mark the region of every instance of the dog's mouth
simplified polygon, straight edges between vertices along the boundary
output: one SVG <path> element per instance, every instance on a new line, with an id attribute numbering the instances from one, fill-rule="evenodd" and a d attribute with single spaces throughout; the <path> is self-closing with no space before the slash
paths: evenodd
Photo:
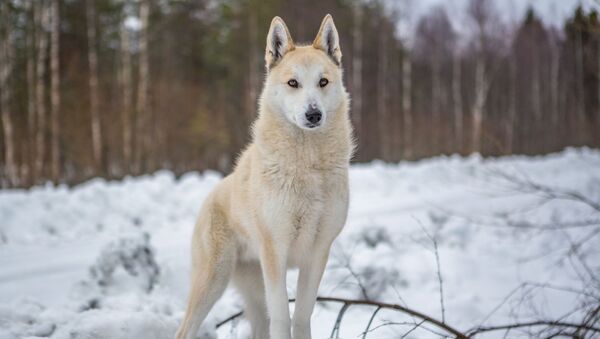
<path id="1" fill-rule="evenodd" d="M 313 129 L 320 126 L 321 124 L 320 122 L 316 123 L 311 123 L 309 122 L 305 124 L 305 128 L 306 127 L 310 129 Z"/>

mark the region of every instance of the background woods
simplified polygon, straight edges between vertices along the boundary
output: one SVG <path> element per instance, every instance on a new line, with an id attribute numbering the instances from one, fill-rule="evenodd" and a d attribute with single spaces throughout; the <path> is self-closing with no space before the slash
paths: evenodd
<path id="1" fill-rule="evenodd" d="M 579 145 L 600 146 L 600 24 L 597 12 L 577 8 L 560 28 L 544 23 L 532 9 L 508 23 L 498 19 L 494 1 L 470 0 L 463 16 L 467 29 L 455 27 L 446 7 L 436 7 L 418 18 L 411 11 L 411 2 L 317 0 L 224 0 L 220 1 L 130 0 L 7 0 L 0 3 L 0 112 L 2 128 L 0 132 L 0 178 L 2 186 L 28 186 L 49 180 L 73 184 L 94 176 L 119 177 L 128 174 L 142 174 L 166 167 L 176 173 L 211 168 L 227 172 L 249 137 L 248 129 L 256 114 L 256 100 L 262 86 L 264 41 L 270 20 L 275 14 L 283 17 L 297 41 L 311 41 L 324 14 L 331 11 L 342 37 L 343 65 L 352 101 L 352 113 L 359 145 L 356 161 L 415 159 L 439 154 L 480 152 L 486 155 L 519 153 L 539 154 Z"/>

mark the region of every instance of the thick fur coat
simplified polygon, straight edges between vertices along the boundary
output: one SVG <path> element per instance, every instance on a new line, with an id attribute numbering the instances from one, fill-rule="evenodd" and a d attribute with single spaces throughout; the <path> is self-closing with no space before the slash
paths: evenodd
<path id="1" fill-rule="evenodd" d="M 254 339 L 299 339 L 310 339 L 310 319 L 331 245 L 346 221 L 349 194 L 348 169 L 353 150 L 352 130 L 348 113 L 349 97 L 343 85 L 339 39 L 332 17 L 328 15 L 324 19 L 313 45 L 295 46 L 288 29 L 280 18 L 274 18 L 267 39 L 266 55 L 267 75 L 259 104 L 259 115 L 252 128 L 253 140 L 239 158 L 235 170 L 220 183 L 204 202 L 192 239 L 192 279 L 187 311 L 176 338 L 195 338 L 198 328 L 231 279 L 244 298 L 246 315 L 250 322 Z M 287 267 L 300 267 L 294 316 L 290 319 L 286 281 Z"/>

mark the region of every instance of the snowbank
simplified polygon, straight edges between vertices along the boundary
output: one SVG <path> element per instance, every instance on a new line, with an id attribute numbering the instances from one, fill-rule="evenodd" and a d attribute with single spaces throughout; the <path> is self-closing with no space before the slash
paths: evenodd
<path id="1" fill-rule="evenodd" d="M 366 290 L 368 298 L 406 305 L 442 319 L 433 239 L 437 240 L 443 284 L 446 322 L 463 330 L 482 323 L 510 321 L 512 306 L 509 302 L 488 316 L 510 291 L 525 283 L 551 282 L 557 285 L 575 286 L 580 281 L 571 266 L 562 259 L 570 241 L 585 239 L 590 229 L 574 227 L 560 232 L 531 227 L 592 218 L 595 212 L 583 203 L 567 199 L 544 199 L 521 189 L 511 180 L 517 178 L 559 189 L 568 189 L 600 202 L 600 151 L 583 148 L 539 157 L 510 156 L 496 159 L 450 156 L 397 164 L 374 163 L 354 165 L 351 170 L 351 207 L 347 225 L 334 247 L 321 289 L 320 295 L 362 298 Z M 164 172 L 112 182 L 96 179 L 72 188 L 43 186 L 27 190 L 0 190 L 0 339 L 31 337 L 73 338 L 170 338 L 182 316 L 188 281 L 190 235 L 202 201 L 221 177 L 213 172 L 187 174 L 177 180 L 172 173 Z M 576 303 L 571 294 L 555 292 L 533 293 L 530 302 L 535 305 L 543 303 L 546 314 L 558 314 Z M 234 290 L 228 290 L 210 315 L 206 325 L 206 339 L 216 335 L 211 329 L 215 323 L 236 312 L 242 305 Z M 328 338 L 340 305 L 323 305 L 316 308 L 313 320 L 313 338 Z M 364 329 L 373 309 L 357 307 L 346 312 L 340 337 L 357 337 Z M 220 338 L 244 338 L 248 331 L 247 324 L 242 322 L 233 327 L 226 325 L 218 331 Z M 397 338 L 412 327 L 384 326 L 369 337 Z M 584 244 L 591 263 L 600 264 L 599 245 L 593 240 Z M 392 312 L 381 312 L 374 326 L 386 321 L 406 319 Z M 288 278 L 290 295 L 294 295 L 297 272 L 291 271 Z M 411 334 L 415 338 L 427 338 L 427 332 L 418 330 Z"/>

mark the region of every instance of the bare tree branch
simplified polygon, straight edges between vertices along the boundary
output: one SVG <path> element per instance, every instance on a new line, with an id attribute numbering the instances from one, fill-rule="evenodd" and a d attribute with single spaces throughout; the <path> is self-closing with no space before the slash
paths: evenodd
<path id="1" fill-rule="evenodd" d="M 371 306 L 377 307 L 379 308 L 392 310 L 412 316 L 419 319 L 424 323 L 429 323 L 443 330 L 457 339 L 468 339 L 469 337 L 453 327 L 425 314 L 407 307 L 399 305 L 367 300 L 358 300 L 330 297 L 318 297 L 317 302 L 328 302 L 341 303 L 348 306 L 346 308 L 354 305 Z M 243 315 L 243 310 L 233 315 L 218 323 L 216 326 L 218 328 L 231 321 Z M 295 302 L 295 299 L 290 299 L 289 302 Z"/>
<path id="2" fill-rule="evenodd" d="M 366 339 L 367 333 L 371 332 L 370 331 L 370 328 L 374 319 L 379 311 L 383 308 L 380 307 L 377 307 L 375 311 L 372 314 L 365 330 L 363 333 L 362 339 Z"/>
<path id="3" fill-rule="evenodd" d="M 350 306 L 348 303 L 344 303 L 344 304 L 338 313 L 334 326 L 331 333 L 330 338 L 339 338 L 339 334 L 341 323 L 342 320 L 345 313 L 349 307 Z"/>
<path id="4" fill-rule="evenodd" d="M 533 322 L 528 322 L 491 326 L 486 326 L 478 327 L 467 332 L 467 336 L 470 338 L 482 333 L 496 331 L 523 328 L 528 328 L 540 326 L 555 327 L 560 328 L 583 329 L 594 332 L 600 334 L 600 327 L 595 327 L 582 324 L 554 321 L 531 321 Z"/>
<path id="5" fill-rule="evenodd" d="M 417 218 L 413 217 L 413 218 L 419 225 L 428 238 L 432 242 L 433 248 L 433 252 L 435 257 L 436 263 L 436 267 L 438 282 L 440 298 L 440 304 L 441 310 L 442 322 L 445 323 L 445 309 L 444 300 L 443 281 L 440 264 L 440 259 L 439 255 L 437 237 L 430 234 L 421 222 Z"/>

